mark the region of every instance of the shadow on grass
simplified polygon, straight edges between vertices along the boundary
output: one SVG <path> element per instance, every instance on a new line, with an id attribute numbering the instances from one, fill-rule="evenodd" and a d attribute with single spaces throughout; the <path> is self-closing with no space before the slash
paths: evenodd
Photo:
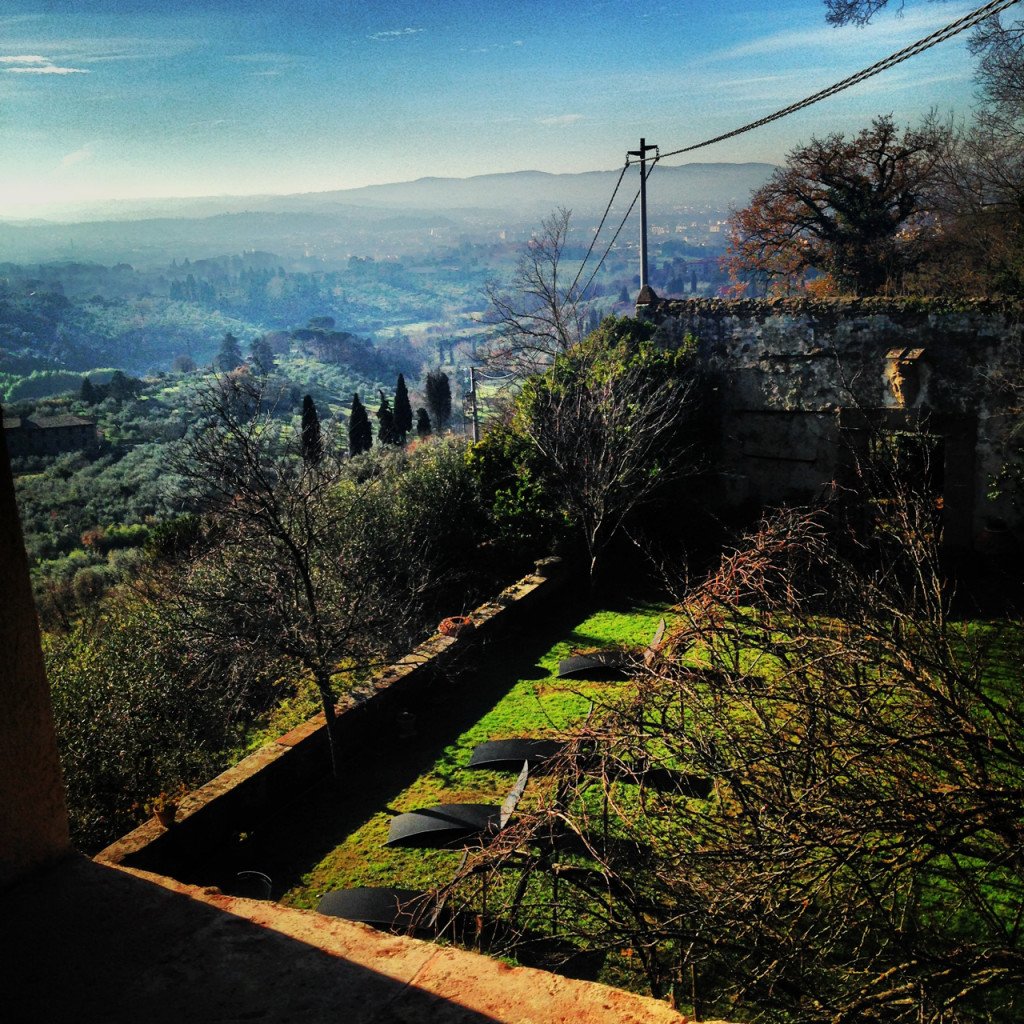
<path id="1" fill-rule="evenodd" d="M 573 602 L 547 618 L 543 629 L 534 628 L 510 639 L 488 645 L 470 662 L 462 663 L 446 678 L 434 681 L 432 697 L 416 711 L 416 735 L 398 740 L 394 734 L 365 736 L 362 742 L 343 752 L 345 765 L 340 783 L 327 777 L 288 805 L 279 807 L 238 842 L 205 863 L 202 881 L 232 892 L 237 872 L 255 869 L 271 877 L 273 899 L 295 888 L 333 850 L 377 813 L 391 805 L 400 794 L 440 761 L 455 771 L 444 750 L 483 717 L 522 679 L 545 678 L 548 674 L 537 666 L 538 659 L 594 610 L 591 606 Z M 389 856 L 382 846 L 381 857 Z"/>

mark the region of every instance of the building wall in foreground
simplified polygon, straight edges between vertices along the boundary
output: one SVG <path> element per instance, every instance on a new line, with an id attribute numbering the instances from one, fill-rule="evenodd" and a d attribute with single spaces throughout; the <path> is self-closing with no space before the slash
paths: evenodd
<path id="1" fill-rule="evenodd" d="M 823 301 L 793 299 L 763 301 L 661 301 L 639 311 L 675 335 L 694 335 L 716 390 L 721 474 L 725 500 L 761 504 L 807 500 L 840 478 L 877 432 L 923 431 L 934 438 L 944 493 L 946 540 L 959 546 L 972 546 L 989 523 L 1002 521 L 1019 526 L 1018 515 L 1008 501 L 988 497 L 1012 447 L 1009 442 L 1016 417 L 1010 384 L 1024 384 L 1024 305 L 983 300 L 959 304 L 875 299 Z"/>
<path id="2" fill-rule="evenodd" d="M 0 430 L 0 705 L 4 709 L 0 719 L 0 888 L 69 851 L 69 837 L 62 776 L 57 752 L 48 687 L 43 664 L 37 621 L 6 446 Z"/>

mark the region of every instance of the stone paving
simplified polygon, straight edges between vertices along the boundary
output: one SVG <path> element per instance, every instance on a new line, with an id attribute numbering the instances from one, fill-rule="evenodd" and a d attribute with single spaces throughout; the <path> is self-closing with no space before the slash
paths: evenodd
<path id="1" fill-rule="evenodd" d="M 467 951 L 380 933 L 368 927 L 270 903 L 225 896 L 215 890 L 194 888 L 153 874 L 100 864 L 75 855 L 5 891 L 0 957 L 5 977 L 2 1018 L 8 1024 L 120 1024 L 124 1022 L 283 1022 L 360 1024 L 679 1024 L 686 1020 L 664 1003 L 600 985 L 504 964 Z"/>

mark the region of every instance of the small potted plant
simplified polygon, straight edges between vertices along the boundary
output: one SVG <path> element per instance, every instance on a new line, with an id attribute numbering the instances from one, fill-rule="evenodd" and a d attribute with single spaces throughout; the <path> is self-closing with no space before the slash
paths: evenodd
<path id="1" fill-rule="evenodd" d="M 475 626 L 472 620 L 469 616 L 458 615 L 444 618 L 439 625 L 438 630 L 442 635 L 453 637 L 457 637 L 473 630 Z"/>
<path id="2" fill-rule="evenodd" d="M 144 803 L 143 807 L 145 811 L 153 816 L 163 827 L 168 828 L 173 824 L 181 800 L 188 791 L 182 783 L 178 788 L 170 792 L 162 791 L 154 797 Z"/>

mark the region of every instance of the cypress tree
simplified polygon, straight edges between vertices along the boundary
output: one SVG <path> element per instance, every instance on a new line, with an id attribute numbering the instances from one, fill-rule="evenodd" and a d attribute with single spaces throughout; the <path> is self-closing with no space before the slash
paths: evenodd
<path id="1" fill-rule="evenodd" d="M 443 431 L 451 416 L 451 393 L 448 375 L 439 369 L 428 373 L 425 386 L 426 400 L 432 424 L 437 431 Z"/>
<path id="2" fill-rule="evenodd" d="M 96 404 L 98 400 L 97 392 L 89 377 L 85 377 L 82 381 L 80 392 L 80 400 L 86 405 L 90 406 Z"/>
<path id="3" fill-rule="evenodd" d="M 301 452 L 303 460 L 308 466 L 313 466 L 319 463 L 323 456 L 323 444 L 319 416 L 314 402 L 311 396 L 307 394 L 303 400 L 301 432 Z"/>
<path id="4" fill-rule="evenodd" d="M 412 430 L 413 422 L 413 415 L 406 384 L 404 379 L 404 375 L 400 373 L 397 380 L 394 403 L 394 425 L 399 441 L 403 444 L 407 434 Z"/>
<path id="5" fill-rule="evenodd" d="M 228 331 L 222 340 L 216 360 L 216 365 L 219 370 L 226 373 L 231 371 L 242 365 L 243 359 L 238 339 Z"/>
<path id="6" fill-rule="evenodd" d="M 417 409 L 416 430 L 418 436 L 423 437 L 430 435 L 432 432 L 432 427 L 429 415 L 426 409 L 421 407 Z"/>
<path id="7" fill-rule="evenodd" d="M 379 422 L 378 435 L 378 442 L 383 445 L 392 445 L 397 443 L 397 434 L 394 422 L 394 416 L 387 398 L 381 390 L 381 404 L 376 413 Z"/>
<path id="8" fill-rule="evenodd" d="M 350 455 L 354 457 L 370 450 L 372 443 L 372 429 L 367 412 L 358 395 L 354 393 L 350 414 L 348 428 L 349 447 Z"/>

